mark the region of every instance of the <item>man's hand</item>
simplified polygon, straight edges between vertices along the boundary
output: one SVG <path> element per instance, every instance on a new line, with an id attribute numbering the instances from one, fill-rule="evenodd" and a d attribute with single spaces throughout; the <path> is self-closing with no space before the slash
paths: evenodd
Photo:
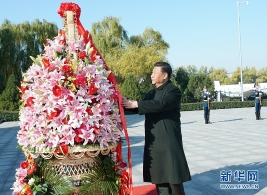
<path id="1" fill-rule="evenodd" d="M 137 108 L 138 106 L 138 105 L 137 101 L 128 99 L 126 97 L 122 97 L 123 102 L 122 100 L 122 106 L 129 109 Z"/>

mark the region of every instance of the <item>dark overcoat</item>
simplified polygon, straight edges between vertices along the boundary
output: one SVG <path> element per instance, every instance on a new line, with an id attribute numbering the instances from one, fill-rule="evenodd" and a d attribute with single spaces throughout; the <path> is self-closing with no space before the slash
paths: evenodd
<path id="1" fill-rule="evenodd" d="M 143 100 L 138 102 L 138 114 L 145 114 L 145 140 L 143 164 L 143 174 L 144 182 L 150 182 L 156 184 L 164 183 L 177 184 L 191 180 L 190 174 L 183 147 L 181 131 L 180 113 L 181 95 L 181 90 L 170 81 L 169 81 L 159 87 L 148 92 Z"/>

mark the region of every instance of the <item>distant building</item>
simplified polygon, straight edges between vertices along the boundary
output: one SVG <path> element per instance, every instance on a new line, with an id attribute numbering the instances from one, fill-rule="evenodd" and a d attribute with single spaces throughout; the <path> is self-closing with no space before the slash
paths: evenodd
<path id="1" fill-rule="evenodd" d="M 216 80 L 215 82 L 214 80 L 214 91 L 216 91 L 217 97 L 216 96 L 216 101 L 222 101 L 224 97 L 242 97 L 241 90 L 241 86 L 240 81 L 238 84 L 228 85 L 220 85 L 220 82 Z M 243 94 L 244 100 L 253 95 L 254 91 L 254 83 L 249 83 L 251 84 L 243 84 Z M 264 94 L 267 94 L 267 83 L 259 83 L 260 87 Z"/>

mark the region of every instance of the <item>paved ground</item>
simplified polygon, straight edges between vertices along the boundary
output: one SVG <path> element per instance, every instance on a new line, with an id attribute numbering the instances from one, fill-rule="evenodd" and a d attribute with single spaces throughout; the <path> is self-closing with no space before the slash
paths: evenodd
<path id="1" fill-rule="evenodd" d="M 266 108 L 262 108 L 262 118 L 265 120 L 255 121 L 254 108 L 242 108 L 238 109 L 233 109 L 211 110 L 211 120 L 212 124 L 204 125 L 203 111 L 192 111 L 182 112 L 181 115 L 183 142 L 187 159 L 192 177 L 192 181 L 185 183 L 185 190 L 187 195 L 267 195 L 267 157 L 266 153 L 267 147 L 267 113 Z M 24 157 L 20 150 L 16 149 L 17 144 L 16 135 L 19 128 L 18 122 L 5 122 L 0 125 L 0 195 L 12 195 L 10 189 L 14 181 L 15 170 L 24 159 Z M 144 140 L 144 131 L 143 127 L 144 121 L 144 116 L 134 115 L 127 115 L 126 117 L 131 146 L 133 170 L 133 181 L 135 186 L 149 184 L 142 182 L 142 160 Z M 243 186 L 251 187 L 254 184 L 258 185 L 260 189 L 221 189 L 219 185 L 232 184 L 236 187 L 238 186 L 234 184 L 248 184 Z M 229 178 L 232 182 L 221 182 L 222 172 L 227 173 L 233 172 Z M 255 182 L 255 174 L 248 177 L 247 172 L 253 170 L 258 174 L 258 182 Z M 240 179 L 245 179 L 245 181 L 237 182 L 234 173 L 235 171 L 240 174 Z M 124 158 L 126 158 L 126 142 L 124 142 Z M 248 183 L 247 179 L 253 180 Z"/>

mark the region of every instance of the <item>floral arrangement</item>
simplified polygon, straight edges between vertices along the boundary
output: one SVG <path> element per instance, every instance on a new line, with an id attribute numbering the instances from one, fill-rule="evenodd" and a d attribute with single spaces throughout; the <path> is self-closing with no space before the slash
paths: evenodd
<path id="1" fill-rule="evenodd" d="M 75 11 L 75 22 L 79 35 L 75 36 L 75 41 L 67 40 L 65 32 L 61 30 L 53 40 L 47 39 L 44 49 L 44 53 L 35 58 L 31 57 L 33 63 L 27 72 L 23 74 L 23 79 L 19 89 L 21 93 L 20 126 L 17 136 L 19 145 L 26 155 L 26 161 L 22 162 L 16 172 L 16 180 L 11 188 L 14 195 L 49 194 L 74 195 L 103 194 L 130 194 L 132 185 L 131 174 L 130 152 L 128 147 L 128 165 L 123 161 L 121 147 L 121 137 L 125 135 L 129 145 L 126 123 L 121 114 L 122 109 L 119 105 L 120 95 L 114 76 L 107 66 L 93 43 L 90 33 L 84 30 L 79 20 L 80 12 L 79 5 L 72 3 L 62 3 L 58 12 L 62 18 L 65 11 Z M 95 165 L 91 167 L 93 171 L 84 174 L 80 184 L 75 183 L 74 179 L 59 175 L 48 165 L 51 160 L 40 157 L 36 158 L 35 154 L 56 154 L 65 155 L 72 152 L 75 147 L 84 151 L 94 148 L 102 149 L 113 148 L 107 155 L 98 154 L 95 158 Z"/>
<path id="2" fill-rule="evenodd" d="M 30 68 L 25 74 L 20 88 L 22 101 L 22 107 L 20 110 L 20 125 L 21 129 L 18 133 L 18 142 L 23 150 L 29 150 L 37 152 L 43 151 L 52 152 L 60 147 L 73 146 L 76 144 L 84 145 L 91 144 L 98 144 L 102 147 L 119 141 L 122 135 L 121 119 L 118 107 L 116 90 L 114 86 L 109 80 L 110 71 L 106 70 L 103 61 L 91 45 L 91 40 L 85 45 L 82 37 L 74 43 L 67 41 L 63 32 L 61 30 L 59 34 L 54 40 L 48 40 L 46 44 L 44 54 L 37 57 L 36 59 L 32 58 L 34 62 Z"/>

